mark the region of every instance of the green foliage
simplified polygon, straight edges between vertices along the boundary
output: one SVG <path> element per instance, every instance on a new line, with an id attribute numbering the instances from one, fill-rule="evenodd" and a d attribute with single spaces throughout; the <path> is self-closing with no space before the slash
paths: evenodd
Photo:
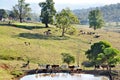
<path id="1" fill-rule="evenodd" d="M 77 29 L 73 26 L 72 26 L 69 28 L 68 29 L 66 33 L 70 35 L 75 35 L 77 33 Z"/>
<path id="2" fill-rule="evenodd" d="M 29 4 L 27 4 L 26 5 L 25 0 L 18 0 L 18 4 L 16 4 L 13 8 L 14 16 L 16 16 L 16 18 L 20 19 L 21 24 L 25 18 L 29 16 L 29 12 L 31 11 L 31 7 L 30 9 Z"/>
<path id="3" fill-rule="evenodd" d="M 54 20 L 54 18 L 56 11 L 54 7 L 54 4 L 53 0 L 46 0 L 46 2 L 43 2 L 39 3 L 39 5 L 42 9 L 41 8 L 41 13 L 40 18 L 43 24 L 44 23 L 46 26 L 47 28 L 49 23 L 53 24 Z"/>
<path id="4" fill-rule="evenodd" d="M 103 15 L 103 17 L 106 23 L 107 22 L 119 22 L 120 21 L 119 17 L 120 19 L 120 12 L 119 7 L 120 9 L 120 3 L 115 4 L 107 5 L 100 7 L 99 8 Z M 86 9 L 79 9 L 81 10 L 77 9 L 72 11 L 77 15 L 81 22 L 81 24 L 88 24 L 88 15 L 91 10 L 91 9 L 91 8 Z M 93 9 L 94 9 L 96 8 L 92 8 Z"/>
<path id="5" fill-rule="evenodd" d="M 111 48 L 106 48 L 104 51 L 104 56 L 105 54 L 104 59 L 106 59 L 106 60 L 109 65 L 114 64 L 118 64 L 116 63 L 120 62 L 120 54 L 119 56 L 120 52 L 120 51 L 114 48 L 113 48 L 109 47 Z"/>
<path id="6" fill-rule="evenodd" d="M 63 9 L 61 12 L 56 15 L 56 23 L 58 28 L 62 29 L 62 36 L 64 36 L 64 34 L 67 30 L 72 24 L 79 23 L 79 21 L 77 17 L 72 13 L 70 9 L 66 8 L 68 9 Z"/>
<path id="7" fill-rule="evenodd" d="M 111 46 L 108 42 L 104 41 L 99 41 L 101 42 L 93 43 L 95 44 L 91 45 L 91 49 L 87 50 L 86 53 L 88 59 L 93 63 L 94 63 L 94 65 L 98 64 L 97 65 L 105 64 L 109 65 L 118 64 L 116 63 L 120 62 L 120 57 L 119 59 L 120 55 L 120 51 L 111 47 Z"/>
<path id="8" fill-rule="evenodd" d="M 103 53 L 103 50 L 106 48 L 111 47 L 111 46 L 108 42 L 102 41 L 95 43 L 92 45 L 91 44 L 91 49 L 87 50 L 86 53 L 88 59 L 93 59 L 94 62 L 97 57 L 99 53 Z"/>
<path id="9" fill-rule="evenodd" d="M 74 63 L 75 61 L 75 60 L 74 56 L 73 56 L 68 53 L 63 53 L 61 54 L 62 56 L 63 63 L 67 63 L 69 66 L 70 63 Z"/>
<path id="10" fill-rule="evenodd" d="M 88 16 L 90 28 L 94 28 L 94 30 L 95 30 L 104 26 L 104 21 L 101 13 L 100 10 L 96 9 L 97 10 L 93 10 L 89 12 L 89 16 Z"/>
<path id="11" fill-rule="evenodd" d="M 7 14 L 5 10 L 4 9 L 0 9 L 0 20 L 3 18 L 7 18 L 8 15 Z"/>
<path id="12" fill-rule="evenodd" d="M 13 19 L 17 18 L 16 17 L 16 16 L 13 11 L 10 11 L 9 16 L 10 17 Z"/>

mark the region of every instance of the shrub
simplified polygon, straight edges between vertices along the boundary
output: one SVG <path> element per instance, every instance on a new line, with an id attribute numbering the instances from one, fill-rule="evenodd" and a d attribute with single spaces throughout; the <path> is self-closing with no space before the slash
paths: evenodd
<path id="1" fill-rule="evenodd" d="M 70 35 L 75 35 L 77 33 L 77 29 L 75 27 L 71 26 L 70 29 L 69 27 L 66 33 Z"/>

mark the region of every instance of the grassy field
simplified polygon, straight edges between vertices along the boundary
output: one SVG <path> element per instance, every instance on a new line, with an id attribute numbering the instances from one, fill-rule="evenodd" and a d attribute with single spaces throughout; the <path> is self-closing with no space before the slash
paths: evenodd
<path id="1" fill-rule="evenodd" d="M 80 64 L 84 61 L 86 60 L 85 53 L 85 51 L 89 49 L 91 45 L 92 44 L 101 40 L 105 40 L 110 42 L 113 46 L 114 47 L 120 50 L 120 33 L 108 31 L 101 29 L 95 31 L 95 33 L 100 35 L 100 37 L 98 38 L 94 38 L 94 35 L 89 35 L 85 34 L 83 35 L 78 31 L 83 30 L 85 32 L 94 32 L 94 30 L 84 26 L 78 26 L 77 28 L 78 30 L 77 34 L 75 35 L 71 35 L 71 36 L 66 34 L 66 37 L 60 37 L 61 35 L 61 31 L 53 26 L 50 26 L 50 28 L 44 28 L 44 25 L 40 23 L 14 23 L 11 25 L 6 25 L 0 24 L 0 64 L 4 64 L 2 63 L 8 64 L 12 67 L 16 67 L 16 65 L 18 66 L 17 68 L 18 70 L 23 63 L 26 63 L 27 60 L 30 60 L 31 64 L 30 63 L 31 68 L 37 68 L 37 64 L 63 64 L 61 58 L 61 53 L 69 53 L 74 56 L 75 56 L 76 60 L 79 53 L 80 60 Z M 1 69 L 0 67 L 0 74 L 2 74 L 2 73 L 7 75 L 8 73 L 8 78 L 11 77 L 8 71 L 3 71 L 2 67 Z M 46 30 L 50 29 L 52 34 L 48 36 L 44 35 L 44 31 L 48 31 Z M 30 43 L 30 45 L 26 44 L 25 43 L 25 42 Z M 0 77 L 0 80 L 1 80 L 2 77 Z M 76 66 L 76 61 L 75 64 Z M 3 78 L 2 80 L 4 80 Z"/>

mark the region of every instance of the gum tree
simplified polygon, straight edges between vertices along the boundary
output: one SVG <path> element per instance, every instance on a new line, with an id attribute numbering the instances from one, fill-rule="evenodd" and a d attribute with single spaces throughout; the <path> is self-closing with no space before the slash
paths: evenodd
<path id="1" fill-rule="evenodd" d="M 25 18 L 29 16 L 29 12 L 31 11 L 31 7 L 30 9 L 29 4 L 25 3 L 25 0 L 18 0 L 18 4 L 17 4 L 13 7 L 13 11 L 16 18 L 19 18 L 20 22 L 21 24 Z"/>
<path id="2" fill-rule="evenodd" d="M 49 28 L 48 24 L 50 24 L 48 23 L 53 24 L 54 20 L 54 17 L 56 13 L 56 9 L 55 11 L 54 4 L 56 4 L 52 1 L 54 0 L 46 0 L 46 2 L 40 2 L 39 5 L 41 8 L 41 13 L 40 18 L 43 24 L 44 23 L 47 29 L 48 26 Z"/>
<path id="3" fill-rule="evenodd" d="M 85 52 L 87 53 L 85 53 L 90 62 L 94 65 L 107 65 L 108 66 L 115 65 L 120 62 L 120 51 L 112 47 L 110 43 L 105 41 L 101 41 L 97 42 L 90 46 L 92 47 Z"/>
<path id="4" fill-rule="evenodd" d="M 76 15 L 74 15 L 70 9 L 66 8 L 67 9 L 64 9 L 59 13 L 56 15 L 56 23 L 57 27 L 61 29 L 62 31 L 62 36 L 66 36 L 63 34 L 65 34 L 68 28 L 71 28 L 69 27 L 73 24 L 79 23 L 79 21 Z"/>
<path id="5" fill-rule="evenodd" d="M 104 26 L 105 23 L 104 22 L 101 11 L 98 9 L 90 11 L 88 16 L 90 28 L 93 28 L 95 30 Z"/>

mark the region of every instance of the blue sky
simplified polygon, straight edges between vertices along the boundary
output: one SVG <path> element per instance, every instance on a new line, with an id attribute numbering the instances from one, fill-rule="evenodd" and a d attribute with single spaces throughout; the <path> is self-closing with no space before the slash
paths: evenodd
<path id="1" fill-rule="evenodd" d="M 68 7 L 73 10 L 74 9 L 80 9 L 84 8 L 85 9 L 91 7 L 97 7 L 105 5 L 113 4 L 120 3 L 120 0 L 54 0 L 55 4 L 55 8 L 58 10 L 60 10 L 64 8 Z M 12 10 L 12 6 L 14 6 L 17 2 L 19 0 L 0 0 L 0 8 L 11 10 Z M 32 5 L 31 6 L 34 13 L 35 12 L 40 11 L 40 7 L 38 5 L 39 2 L 42 2 L 46 0 L 24 0 L 28 3 Z"/>

